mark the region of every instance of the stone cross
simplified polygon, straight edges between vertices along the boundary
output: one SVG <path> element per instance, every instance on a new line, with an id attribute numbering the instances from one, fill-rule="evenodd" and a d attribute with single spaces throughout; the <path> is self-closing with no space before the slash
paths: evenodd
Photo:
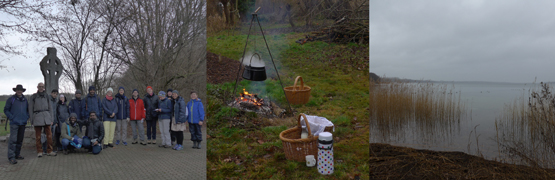
<path id="1" fill-rule="evenodd" d="M 46 88 L 46 93 L 49 94 L 54 89 L 58 89 L 59 91 L 59 82 L 58 84 L 59 79 L 62 74 L 64 68 L 59 58 L 57 57 L 56 53 L 57 53 L 56 49 L 52 47 L 48 47 L 47 50 L 47 55 L 44 57 L 40 63 L 40 67 L 45 81 L 44 81 Z"/>

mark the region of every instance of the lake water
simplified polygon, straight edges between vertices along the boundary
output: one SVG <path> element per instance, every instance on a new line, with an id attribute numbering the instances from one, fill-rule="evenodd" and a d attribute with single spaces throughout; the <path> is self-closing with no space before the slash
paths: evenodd
<path id="1" fill-rule="evenodd" d="M 487 159 L 503 159 L 503 155 L 498 150 L 498 146 L 495 140 L 497 134 L 495 125 L 495 121 L 503 112 L 504 106 L 512 103 L 518 98 L 525 97 L 526 103 L 527 101 L 530 88 L 539 86 L 539 84 L 509 83 L 471 82 L 456 82 L 452 83 L 433 83 L 436 84 L 447 84 L 450 89 L 454 86 L 453 90 L 461 93 L 461 101 L 465 104 L 467 117 L 463 118 L 460 122 L 450 127 L 442 127 L 447 129 L 442 132 L 422 132 L 414 126 L 410 124 L 404 126 L 397 132 L 402 132 L 399 137 L 391 138 L 385 140 L 381 135 L 379 128 L 371 127 L 370 131 L 370 142 L 377 142 L 420 149 L 426 149 L 444 151 L 461 151 L 471 154 L 478 155 L 477 150 Z"/>

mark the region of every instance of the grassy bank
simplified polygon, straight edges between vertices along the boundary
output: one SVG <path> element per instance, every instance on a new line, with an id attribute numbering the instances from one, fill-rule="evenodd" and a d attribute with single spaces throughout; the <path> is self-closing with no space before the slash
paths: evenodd
<path id="1" fill-rule="evenodd" d="M 295 112 L 325 117 L 335 123 L 334 142 L 335 173 L 329 177 L 337 179 L 352 179 L 358 176 L 362 179 L 368 179 L 368 159 L 369 155 L 368 148 L 369 130 L 368 115 L 368 90 L 369 86 L 368 57 L 368 45 L 349 44 L 345 45 L 329 44 L 321 42 L 313 42 L 302 45 L 294 42 L 304 37 L 305 33 L 290 33 L 266 36 L 284 86 L 291 86 L 296 76 L 302 76 L 306 85 L 312 87 L 311 97 L 309 102 L 305 105 L 293 105 Z M 220 179 L 228 178 L 261 179 L 314 179 L 329 178 L 319 174 L 315 168 L 309 168 L 303 163 L 286 160 L 279 133 L 296 125 L 295 117 L 281 118 L 269 118 L 259 117 L 252 113 L 244 113 L 226 106 L 223 99 L 230 98 L 229 94 L 233 91 L 234 82 L 215 85 L 209 83 L 208 88 L 209 104 L 207 108 L 209 134 L 207 154 L 207 173 L 209 178 Z M 246 35 L 235 32 L 223 32 L 208 37 L 208 51 L 235 59 L 241 58 L 246 39 Z M 248 92 L 258 93 L 262 96 L 269 96 L 283 108 L 287 107 L 281 87 L 273 69 L 267 72 L 271 78 L 261 83 L 243 80 L 237 90 L 241 91 L 244 87 Z M 266 62 L 267 67 L 272 65 L 262 40 L 259 35 L 256 39 L 258 46 L 250 51 L 259 53 Z M 226 34 L 238 34 L 230 36 Z"/>

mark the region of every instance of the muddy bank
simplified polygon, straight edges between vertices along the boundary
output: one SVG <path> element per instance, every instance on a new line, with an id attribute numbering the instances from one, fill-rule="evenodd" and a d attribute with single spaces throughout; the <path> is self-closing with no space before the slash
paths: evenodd
<path id="1" fill-rule="evenodd" d="M 419 150 L 411 148 L 393 146 L 386 144 L 370 143 L 370 179 L 555 179 L 555 169 L 544 169 L 525 166 L 502 163 L 495 161 L 488 160 L 461 152 L 442 152 L 427 150 Z"/>

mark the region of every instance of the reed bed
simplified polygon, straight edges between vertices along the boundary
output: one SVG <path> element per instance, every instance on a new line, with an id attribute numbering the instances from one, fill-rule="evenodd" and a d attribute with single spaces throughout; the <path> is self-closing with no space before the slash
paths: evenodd
<path id="1" fill-rule="evenodd" d="M 496 120 L 497 140 L 500 156 L 502 153 L 506 160 L 511 163 L 528 165 L 533 167 L 548 168 L 555 169 L 555 98 L 552 91 L 553 86 L 541 82 L 539 86 L 534 86 L 525 94 L 518 98 L 511 104 L 505 105 L 503 112 Z"/>
<path id="2" fill-rule="evenodd" d="M 390 82 L 370 83 L 370 119 L 371 125 L 370 134 L 372 139 L 386 143 L 392 141 L 403 141 L 403 137 L 415 136 L 422 140 L 427 144 L 434 144 L 438 141 L 444 141 L 449 139 L 449 136 L 458 131 L 461 120 L 466 115 L 465 110 L 465 105 L 461 101 L 460 91 L 454 91 L 454 85 L 450 87 L 446 84 L 436 85 L 432 83 L 409 83 L 397 81 Z"/>

